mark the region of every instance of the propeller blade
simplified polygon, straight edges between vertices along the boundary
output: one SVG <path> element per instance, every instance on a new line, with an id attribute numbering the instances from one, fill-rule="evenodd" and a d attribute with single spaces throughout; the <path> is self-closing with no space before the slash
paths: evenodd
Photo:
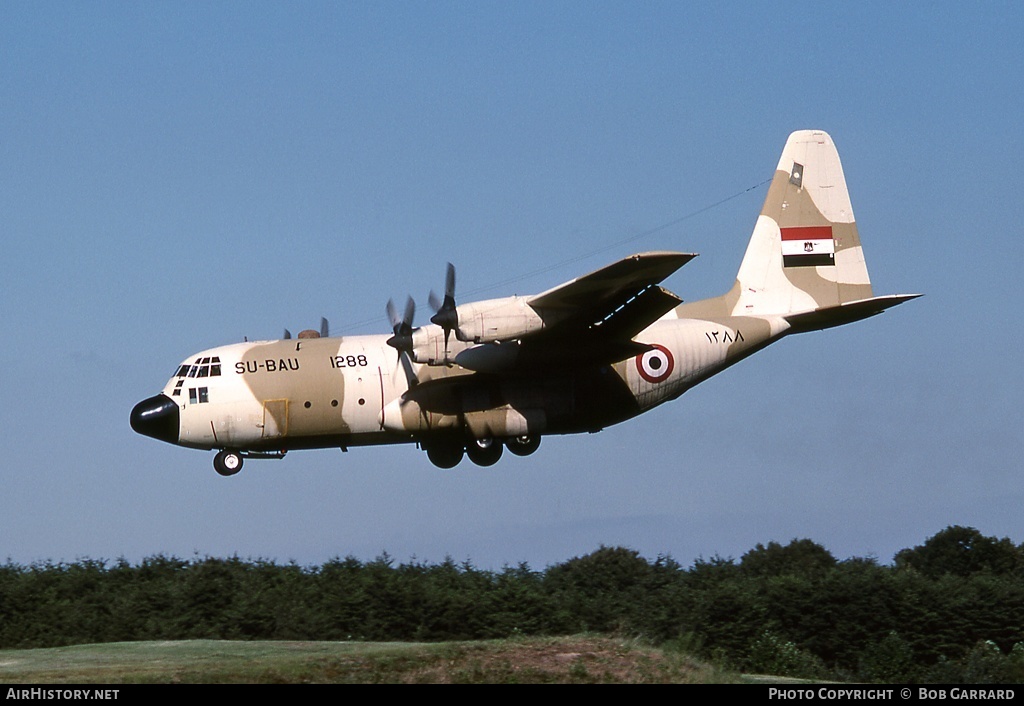
<path id="1" fill-rule="evenodd" d="M 411 331 L 415 313 L 415 302 L 411 296 L 407 298 L 406 307 L 404 313 L 402 322 L 404 327 L 406 327 Z"/>
<path id="2" fill-rule="evenodd" d="M 329 335 L 329 324 L 327 319 L 321 316 L 320 325 L 320 334 L 321 338 L 327 338 Z"/>
<path id="3" fill-rule="evenodd" d="M 446 276 L 445 293 L 446 297 L 454 297 L 455 285 L 455 270 L 454 265 L 448 261 L 446 269 Z"/>
<path id="4" fill-rule="evenodd" d="M 451 331 L 458 327 L 458 314 L 454 297 L 455 289 L 455 267 L 450 261 L 447 265 L 445 283 L 445 295 L 443 301 L 435 308 L 436 314 L 430 319 L 433 324 L 440 326 L 444 331 L 446 352 Z M 431 303 L 436 304 L 437 296 L 432 294 Z"/>
<path id="5" fill-rule="evenodd" d="M 287 340 L 292 338 L 292 335 L 290 331 L 286 327 L 284 330 L 284 334 L 283 339 Z"/>
<path id="6" fill-rule="evenodd" d="M 389 299 L 386 306 L 386 310 L 389 322 L 393 329 L 397 327 L 400 321 L 397 317 L 397 314 L 395 310 L 394 304 L 392 299 Z"/>
<path id="7" fill-rule="evenodd" d="M 407 381 L 408 387 L 415 387 L 419 382 L 418 377 L 413 367 L 412 362 L 408 354 L 403 351 L 399 351 L 398 357 L 403 369 Z"/>

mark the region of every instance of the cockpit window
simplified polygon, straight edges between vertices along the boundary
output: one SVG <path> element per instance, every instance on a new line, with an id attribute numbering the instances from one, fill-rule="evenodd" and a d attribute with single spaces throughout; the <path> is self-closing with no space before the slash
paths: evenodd
<path id="1" fill-rule="evenodd" d="M 212 377 L 221 376 L 221 367 L 220 360 L 218 356 L 197 358 L 193 364 L 189 365 L 185 364 L 181 365 L 176 373 L 176 377 L 181 378 Z"/>

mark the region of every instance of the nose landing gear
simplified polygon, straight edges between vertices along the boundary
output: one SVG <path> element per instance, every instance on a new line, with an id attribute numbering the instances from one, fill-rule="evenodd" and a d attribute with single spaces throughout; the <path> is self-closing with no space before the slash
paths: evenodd
<path id="1" fill-rule="evenodd" d="M 228 449 L 224 449 L 215 456 L 213 464 L 217 473 L 223 476 L 231 476 L 236 474 L 241 470 L 243 463 L 243 459 L 240 452 Z"/>

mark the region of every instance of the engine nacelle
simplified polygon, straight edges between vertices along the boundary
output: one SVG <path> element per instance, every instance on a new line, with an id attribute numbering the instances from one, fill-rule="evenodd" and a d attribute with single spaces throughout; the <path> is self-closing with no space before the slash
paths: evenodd
<path id="1" fill-rule="evenodd" d="M 513 340 L 541 330 L 545 327 L 546 323 L 528 303 L 525 298 L 514 296 L 512 297 L 489 300 L 461 305 L 457 308 L 459 326 L 454 333 L 461 342 L 482 343 Z"/>
<path id="2" fill-rule="evenodd" d="M 454 335 L 450 336 L 448 341 L 447 352 L 445 348 L 445 338 L 441 327 L 431 325 L 413 330 L 413 347 L 409 354 L 413 361 L 420 364 L 435 365 L 443 365 L 451 363 L 464 350 L 471 348 L 474 344 L 458 340 Z"/>
<path id="3" fill-rule="evenodd" d="M 513 369 L 518 361 L 521 345 L 518 340 L 499 343 L 484 343 L 471 346 L 454 356 L 454 362 L 465 369 L 479 372 L 496 373 Z"/>
<path id="4" fill-rule="evenodd" d="M 513 296 L 507 298 L 488 300 L 461 305 L 457 309 L 459 325 L 448 338 L 447 349 L 443 329 L 435 324 L 414 329 L 412 333 L 413 346 L 409 353 L 412 360 L 418 364 L 441 365 L 456 362 L 462 365 L 462 360 L 456 360 L 462 353 L 485 347 L 480 344 L 491 344 L 481 358 L 474 352 L 465 360 L 474 362 L 464 366 L 468 369 L 495 371 L 508 368 L 514 361 L 513 341 L 541 330 L 548 325 L 528 303 L 525 298 Z M 504 342 L 502 346 L 510 346 L 497 355 L 489 349 L 498 341 Z"/>

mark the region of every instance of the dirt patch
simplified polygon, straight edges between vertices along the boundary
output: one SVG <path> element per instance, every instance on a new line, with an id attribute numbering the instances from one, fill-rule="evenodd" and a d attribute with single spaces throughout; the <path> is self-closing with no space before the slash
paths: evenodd
<path id="1" fill-rule="evenodd" d="M 432 664 L 422 664 L 400 675 L 401 682 L 462 683 L 653 683 L 701 681 L 700 673 L 707 668 L 684 657 L 665 654 L 625 640 L 595 637 L 583 637 L 546 641 L 533 640 L 521 642 L 484 643 L 478 646 L 464 643 L 450 649 Z"/>

